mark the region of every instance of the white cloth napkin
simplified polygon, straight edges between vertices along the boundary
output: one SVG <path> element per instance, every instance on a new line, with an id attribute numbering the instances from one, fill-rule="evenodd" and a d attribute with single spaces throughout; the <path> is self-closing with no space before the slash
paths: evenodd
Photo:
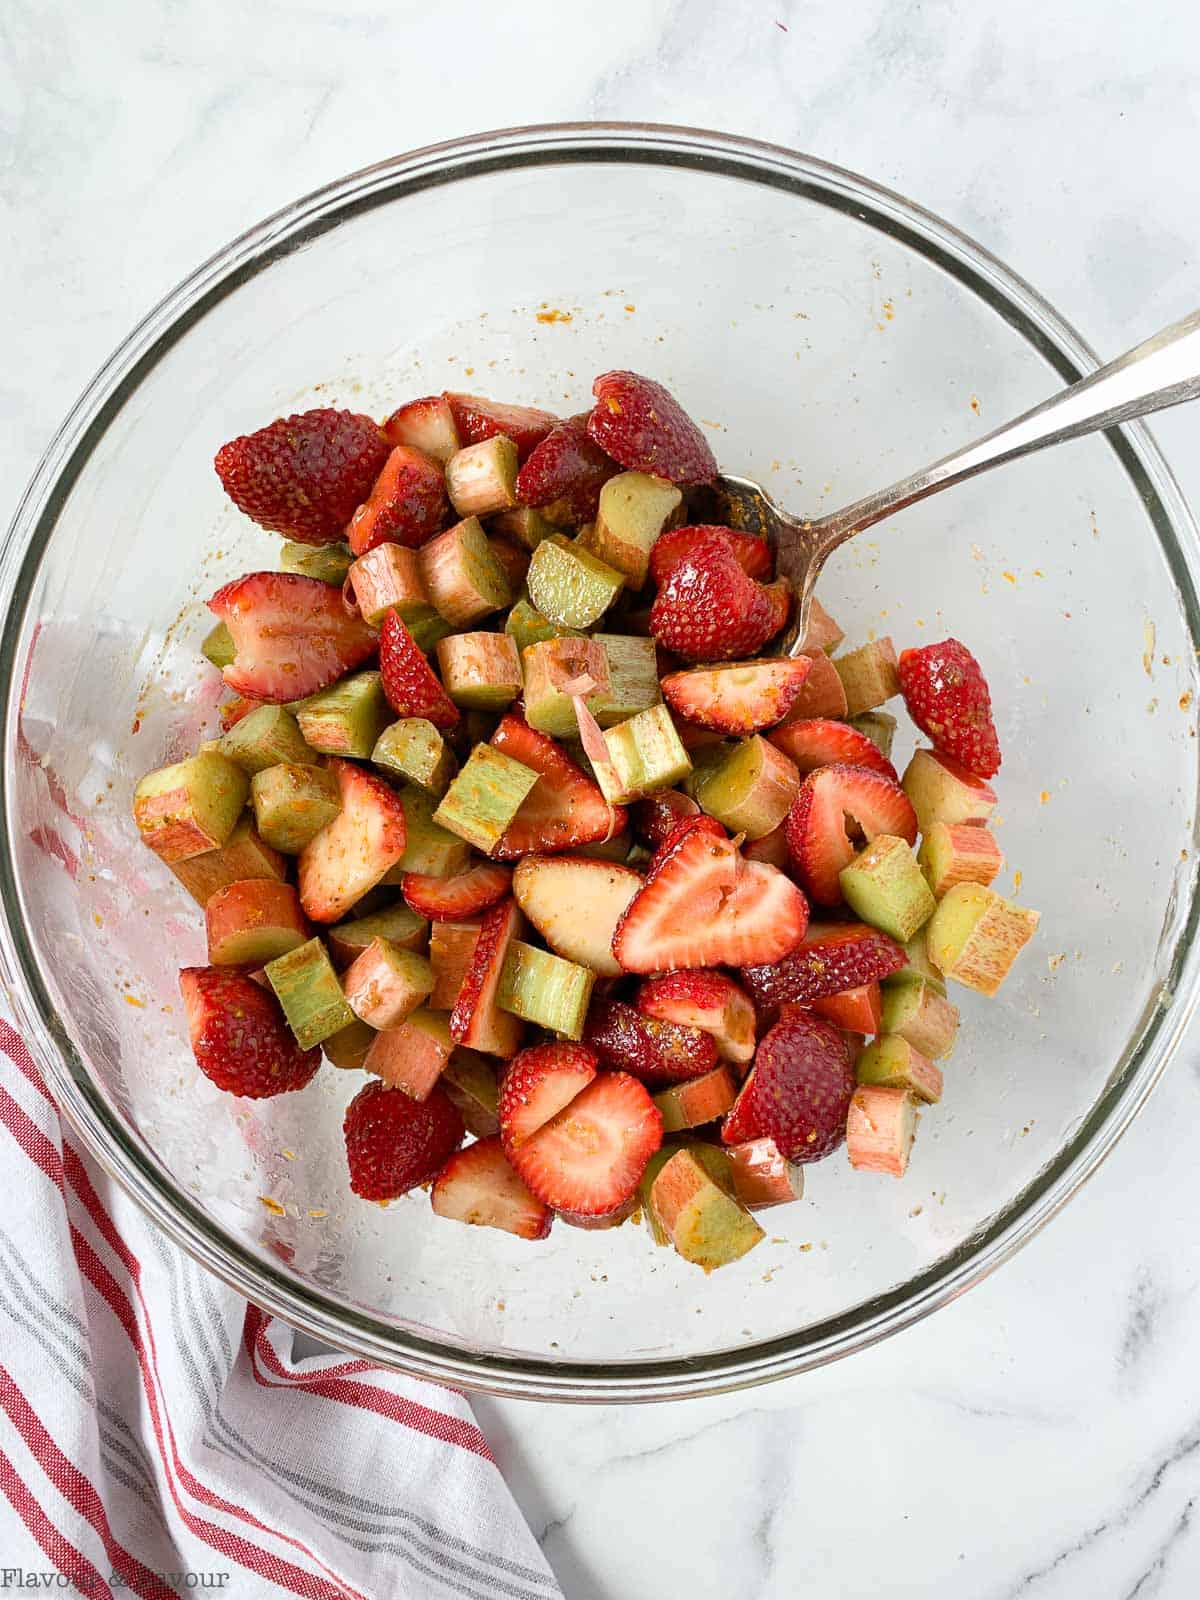
<path id="1" fill-rule="evenodd" d="M 238 1597 L 298 1595 L 315 1600 L 444 1600 L 552 1600 L 562 1595 L 461 1395 L 360 1361 L 325 1356 L 294 1360 L 291 1330 L 239 1298 L 166 1240 L 75 1144 L 21 1038 L 0 1016 L 0 1485 L 0 1589 L 154 1596 L 211 1592 Z"/>

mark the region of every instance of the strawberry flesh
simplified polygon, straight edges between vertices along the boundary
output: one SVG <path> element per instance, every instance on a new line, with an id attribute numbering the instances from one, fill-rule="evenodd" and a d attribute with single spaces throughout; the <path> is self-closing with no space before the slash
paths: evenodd
<path id="1" fill-rule="evenodd" d="M 428 456 L 409 446 L 399 445 L 392 449 L 366 501 L 357 508 L 350 522 L 347 537 L 352 553 L 357 557 L 385 542 L 392 542 L 408 548 L 417 548 L 445 525 L 449 509 L 442 468 Z"/>
<path id="2" fill-rule="evenodd" d="M 478 1140 L 450 1157 L 431 1188 L 431 1206 L 436 1214 L 462 1223 L 493 1227 L 527 1240 L 543 1240 L 550 1232 L 554 1213 L 531 1193 L 507 1161 L 500 1139 L 494 1136 Z"/>
<path id="3" fill-rule="evenodd" d="M 712 661 L 753 656 L 779 628 L 777 607 L 767 590 L 744 573 L 722 529 L 710 529 L 673 568 L 655 598 L 650 615 L 651 633 L 662 645 L 687 661 Z"/>
<path id="4" fill-rule="evenodd" d="M 772 569 L 771 549 L 766 540 L 753 534 L 709 524 L 693 524 L 666 531 L 654 542 L 649 559 L 648 576 L 656 586 L 664 583 L 672 571 L 704 536 L 713 532 L 721 533 L 730 546 L 740 566 L 750 578 L 758 580 L 770 579 Z"/>
<path id="5" fill-rule="evenodd" d="M 888 936 L 862 923 L 812 925 L 802 943 L 794 951 L 775 964 L 746 967 L 741 975 L 756 1003 L 763 1007 L 787 1003 L 806 1003 L 875 982 L 902 970 L 908 961 L 904 949 Z"/>
<path id="6" fill-rule="evenodd" d="M 743 1065 L 752 1059 L 755 1049 L 756 1018 L 753 1003 L 743 989 L 725 974 L 705 969 L 686 969 L 652 976 L 644 981 L 638 993 L 637 1007 L 644 1016 L 679 1025 L 702 1030 L 713 1038 L 717 1053 L 722 1058 Z"/>
<path id="7" fill-rule="evenodd" d="M 435 1086 L 425 1101 L 416 1101 L 403 1091 L 375 1081 L 363 1087 L 346 1108 L 343 1127 L 352 1191 L 364 1199 L 379 1201 L 393 1199 L 436 1177 L 465 1136 L 461 1115 L 440 1087 Z"/>
<path id="8" fill-rule="evenodd" d="M 989 779 L 1000 769 L 1001 753 L 992 715 L 990 693 L 978 661 L 960 641 L 948 639 L 939 643 L 903 651 L 898 662 L 900 685 L 909 713 L 939 751 L 955 759 L 980 779 Z"/>
<path id="9" fill-rule="evenodd" d="M 382 430 L 372 419 L 343 410 L 316 409 L 277 420 L 254 433 L 233 439 L 220 448 L 213 463 L 223 486 L 238 508 L 260 526 L 299 542 L 321 545 L 340 539 L 357 506 L 366 500 L 388 454 Z"/>
<path id="10" fill-rule="evenodd" d="M 894 766 L 866 734 L 844 722 L 826 718 L 806 718 L 775 728 L 769 736 L 771 742 L 792 759 L 802 775 L 826 765 L 843 764 L 868 768 L 896 782 L 898 777 Z"/>
<path id="11" fill-rule="evenodd" d="M 495 905 L 485 913 L 481 921 L 480 931 L 450 1019 L 449 1027 L 452 1038 L 459 1044 L 483 1049 L 495 1025 L 496 999 L 505 962 L 512 940 L 518 936 L 524 920 L 511 897 Z"/>
<path id="12" fill-rule="evenodd" d="M 378 645 L 376 636 L 361 619 L 347 613 L 339 589 L 314 578 L 295 573 L 255 572 L 230 582 L 217 591 L 208 602 L 209 609 L 224 623 L 233 637 L 236 659 L 222 670 L 225 683 L 236 693 L 261 702 L 286 703 L 306 697 L 326 688 L 370 658 Z"/>
<path id="13" fill-rule="evenodd" d="M 609 806 L 598 786 L 552 738 L 529 727 L 522 716 L 515 712 L 504 715 L 490 740 L 494 747 L 540 775 L 492 853 L 500 860 L 512 860 L 531 853 L 556 853 L 607 839 L 622 831 L 627 817 L 623 808 Z"/>
<path id="14" fill-rule="evenodd" d="M 548 1206 L 583 1217 L 601 1217 L 624 1205 L 635 1190 L 649 1160 L 662 1142 L 662 1119 L 646 1087 L 634 1077 L 618 1072 L 601 1073 L 567 1106 L 512 1152 L 512 1163 L 529 1189 Z"/>
<path id="15" fill-rule="evenodd" d="M 726 1144 L 739 1144 L 748 1139 L 770 1137 L 786 1160 L 802 1164 L 825 1158 L 844 1141 L 847 1116 L 856 1081 L 842 1033 L 832 1025 L 791 1007 L 759 1043 L 754 1067 L 725 1122 L 721 1137 Z"/>
<path id="16" fill-rule="evenodd" d="M 467 871 L 448 878 L 410 872 L 404 873 L 401 887 L 403 898 L 413 912 L 429 921 L 444 922 L 467 921 L 493 906 L 510 893 L 512 875 L 510 868 L 492 863 L 481 863 Z"/>
<path id="17" fill-rule="evenodd" d="M 274 995 L 240 971 L 210 966 L 185 968 L 180 973 L 180 985 L 188 1018 L 190 1042 L 198 1065 L 205 1076 L 223 1091 L 249 1098 L 266 1098 L 305 1087 L 321 1065 L 321 1049 L 301 1050 Z"/>
<path id="18" fill-rule="evenodd" d="M 504 404 L 473 395 L 448 391 L 443 395 L 449 406 L 463 445 L 475 444 L 500 434 L 510 438 L 517 448 L 519 460 L 523 463 L 536 447 L 560 422 L 556 416 L 539 408 Z"/>
<path id="19" fill-rule="evenodd" d="M 407 825 L 400 799 L 383 779 L 348 760 L 331 758 L 327 766 L 339 783 L 341 812 L 304 847 L 298 859 L 298 885 L 302 908 L 311 920 L 325 924 L 338 921 L 400 861 L 407 844 Z"/>
<path id="20" fill-rule="evenodd" d="M 498 1109 L 501 1136 L 506 1152 L 514 1150 L 573 1100 L 596 1077 L 597 1059 L 592 1049 L 565 1041 L 537 1046 L 521 1051 L 510 1063 L 501 1080 Z"/>
<path id="21" fill-rule="evenodd" d="M 698 1028 L 643 1014 L 623 1000 L 593 1000 L 583 1038 L 605 1067 L 631 1074 L 656 1089 L 704 1076 L 717 1064 L 717 1048 L 711 1035 Z"/>
<path id="22" fill-rule="evenodd" d="M 810 669 L 810 660 L 802 656 L 794 658 L 782 657 L 733 663 L 669 674 L 661 679 L 662 694 L 671 710 L 695 726 L 722 733 L 746 735 L 774 725 L 786 715 L 799 697 Z"/>
<path id="23" fill-rule="evenodd" d="M 857 848 L 847 831 L 847 818 L 852 818 L 868 841 L 881 834 L 900 837 L 913 845 L 917 835 L 917 819 L 910 800 L 895 781 L 871 769 L 834 763 L 807 774 L 785 821 L 787 843 L 803 886 L 811 899 L 823 906 L 836 906 L 841 900 L 839 873 L 853 861 Z"/>
<path id="24" fill-rule="evenodd" d="M 404 623 L 394 610 L 389 610 L 384 617 L 379 637 L 380 669 L 384 693 L 393 710 L 402 718 L 422 717 L 444 730 L 454 727 L 459 722 L 459 712 Z"/>
<path id="25" fill-rule="evenodd" d="M 649 474 L 680 484 L 710 483 L 717 473 L 717 463 L 704 434 L 662 384 L 633 372 L 617 370 L 596 377 L 592 390 L 596 403 L 588 422 L 588 432 L 595 443 L 624 468 Z"/>
<path id="26" fill-rule="evenodd" d="M 619 471 L 619 467 L 589 438 L 585 428 L 576 421 L 572 420 L 558 425 L 537 445 L 521 468 L 516 481 L 516 495 L 520 504 L 542 510 L 553 522 L 576 524 L 594 519 L 598 508 L 600 491 L 606 481 Z"/>

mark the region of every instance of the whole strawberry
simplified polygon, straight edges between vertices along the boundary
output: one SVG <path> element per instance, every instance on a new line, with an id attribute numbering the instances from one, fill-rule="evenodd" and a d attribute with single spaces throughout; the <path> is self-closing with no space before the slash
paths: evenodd
<path id="1" fill-rule="evenodd" d="M 357 507 L 367 500 L 390 451 L 381 429 L 371 418 L 346 411 L 321 408 L 279 419 L 250 435 L 240 436 L 222 446 L 213 463 L 227 493 L 240 510 L 261 526 L 299 542 L 320 545 L 340 540 Z"/>
<path id="2" fill-rule="evenodd" d="M 671 569 L 654 602 L 650 618 L 650 631 L 659 643 L 688 661 L 732 660 L 754 655 L 786 623 L 789 603 L 787 583 L 764 586 L 748 577 L 722 529 L 708 528 Z"/>
<path id="3" fill-rule="evenodd" d="M 321 1049 L 301 1050 L 274 995 L 237 970 L 208 966 L 182 969 L 180 979 L 193 1053 L 202 1072 L 221 1090 L 248 1098 L 265 1098 L 305 1087 L 321 1063 Z"/>
<path id="4" fill-rule="evenodd" d="M 979 663 L 962 643 L 950 638 L 942 642 L 901 652 L 898 665 L 900 684 L 910 715 L 939 751 L 958 760 L 979 778 L 990 778 L 998 771 L 1002 759 L 991 710 L 991 697 Z"/>
<path id="5" fill-rule="evenodd" d="M 814 1162 L 832 1153 L 844 1141 L 847 1117 L 856 1082 L 844 1037 L 839 1029 L 796 1008 L 787 1007 L 780 1020 L 762 1039 L 755 1054 L 754 1066 L 724 1124 L 721 1137 L 727 1145 L 765 1136 L 772 1138 L 785 1159 L 798 1163 Z"/>
<path id="6" fill-rule="evenodd" d="M 403 1091 L 376 1081 L 367 1084 L 351 1101 L 345 1113 L 344 1132 L 352 1191 L 367 1200 L 388 1200 L 434 1178 L 465 1137 L 461 1115 L 440 1087 L 435 1086 L 426 1100 L 418 1102 Z"/>

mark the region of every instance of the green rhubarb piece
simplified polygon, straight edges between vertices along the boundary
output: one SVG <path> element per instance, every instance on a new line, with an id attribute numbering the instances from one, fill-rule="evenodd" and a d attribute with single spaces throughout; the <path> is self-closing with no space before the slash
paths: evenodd
<path id="1" fill-rule="evenodd" d="M 141 837 L 166 863 L 177 861 L 223 846 L 232 834 L 245 805 L 250 783 L 244 770 L 224 754 L 210 750 L 145 775 L 135 787 L 132 812 Z"/>
<path id="2" fill-rule="evenodd" d="M 987 995 L 994 995 L 1008 974 L 1017 955 L 1037 929 L 1040 913 L 1014 904 L 985 886 L 964 882 L 951 888 L 938 905 L 927 928 L 927 944 L 931 959 L 944 976 Z"/>
<path id="3" fill-rule="evenodd" d="M 941 1070 L 904 1037 L 884 1035 L 870 1043 L 859 1055 L 855 1065 L 856 1080 L 862 1084 L 904 1089 L 926 1103 L 936 1103 L 941 1097 L 943 1084 Z"/>
<path id="4" fill-rule="evenodd" d="M 851 725 L 871 739 L 883 756 L 890 760 L 897 727 L 897 719 L 889 713 L 877 711 L 864 713 L 850 719 Z"/>
<path id="5" fill-rule="evenodd" d="M 592 970 L 515 939 L 510 946 L 501 977 L 497 1003 L 501 1009 L 553 1032 L 563 1039 L 581 1039 L 595 976 Z"/>
<path id="6" fill-rule="evenodd" d="M 631 470 L 614 476 L 601 489 L 596 520 L 580 534 L 580 544 L 625 576 L 631 589 L 641 589 L 646 581 L 651 548 L 662 533 L 676 522 L 683 495 L 676 486 L 662 479 Z"/>
<path id="7" fill-rule="evenodd" d="M 578 735 L 578 725 L 574 703 L 565 686 L 586 676 L 598 686 L 597 693 L 609 692 L 608 658 L 603 646 L 595 639 L 572 635 L 533 643 L 522 652 L 525 716 L 530 726 L 539 731 L 560 738 Z M 584 701 L 590 706 L 596 695 L 587 695 Z"/>
<path id="8" fill-rule="evenodd" d="M 428 655 L 433 652 L 439 640 L 449 635 L 453 630 L 453 625 L 435 610 L 431 610 L 428 616 L 417 616 L 405 624 L 420 650 Z"/>
<path id="9" fill-rule="evenodd" d="M 884 987 L 882 991 L 882 1026 L 885 1033 L 903 1038 L 926 1057 L 935 1060 L 948 1055 L 955 1042 L 959 1020 L 958 1009 L 944 996 L 944 986 L 931 980 L 919 981 Z"/>
<path id="10" fill-rule="evenodd" d="M 557 531 L 556 527 L 545 518 L 540 511 L 527 507 L 518 507 L 495 514 L 489 524 L 490 531 L 512 538 L 530 551 L 534 550 L 543 540 Z"/>
<path id="11" fill-rule="evenodd" d="M 459 1047 L 454 1051 L 442 1072 L 439 1083 L 461 1114 L 467 1131 L 477 1138 L 486 1138 L 499 1132 L 498 1109 L 499 1087 L 496 1069 L 488 1058 L 475 1051 Z"/>
<path id="12" fill-rule="evenodd" d="M 264 705 L 255 708 L 226 732 L 218 743 L 221 752 L 252 776 L 280 763 L 303 763 L 311 757 L 312 750 L 305 739 L 295 717 L 282 706 Z"/>
<path id="13" fill-rule="evenodd" d="M 407 718 L 393 723 L 380 734 L 371 755 L 373 764 L 408 780 L 438 798 L 444 793 L 457 769 L 457 762 L 438 729 L 425 718 Z"/>
<path id="14" fill-rule="evenodd" d="M 251 781 L 250 792 L 257 828 L 265 842 L 286 855 L 297 855 L 340 812 L 340 789 L 334 774 L 324 768 L 304 763 L 281 763 L 256 773 Z"/>
<path id="15" fill-rule="evenodd" d="M 921 931 L 905 943 L 906 966 L 882 980 L 885 990 L 925 982 L 930 984 L 935 993 L 942 995 L 946 993 L 945 984 L 941 974 L 934 966 L 929 957 L 925 932 Z"/>
<path id="16" fill-rule="evenodd" d="M 486 855 L 494 848 L 512 821 L 521 804 L 538 779 L 538 774 L 490 745 L 480 744 L 473 749 L 467 762 L 452 782 L 433 816 L 433 820 Z"/>
<path id="17" fill-rule="evenodd" d="M 343 992 L 335 970 L 320 938 L 315 938 L 267 964 L 264 970 L 301 1049 L 309 1049 L 349 1026 L 356 1020 Z"/>
<path id="18" fill-rule="evenodd" d="M 650 1191 L 650 1205 L 660 1225 L 682 1258 L 702 1267 L 707 1272 L 740 1259 L 766 1236 L 757 1222 L 708 1171 L 693 1146 L 676 1151 L 657 1174 Z"/>
<path id="19" fill-rule="evenodd" d="M 833 665 L 842 684 L 847 704 L 847 715 L 852 717 L 875 709 L 900 692 L 896 653 L 891 638 L 884 636 L 833 660 Z"/>
<path id="20" fill-rule="evenodd" d="M 236 651 L 232 635 L 224 623 L 218 623 L 205 637 L 201 646 L 202 653 L 215 668 L 222 669 L 234 662 Z"/>
<path id="21" fill-rule="evenodd" d="M 466 869 L 469 851 L 464 839 L 439 824 L 437 817 L 439 797 L 415 785 L 405 785 L 398 791 L 406 822 L 406 849 L 400 861 L 385 878 L 384 882 L 400 882 L 404 873 L 410 872 L 443 878 L 452 877 Z M 444 801 L 450 786 L 440 799 Z"/>
<path id="22" fill-rule="evenodd" d="M 661 703 L 662 698 L 659 679 L 656 648 L 654 639 L 620 634 L 593 634 L 593 641 L 603 647 L 608 667 L 608 688 L 599 690 L 587 699 L 587 705 L 602 727 L 613 726 Z"/>
<path id="23" fill-rule="evenodd" d="M 742 833 L 752 841 L 774 831 L 785 819 L 799 788 L 799 775 L 793 762 L 761 735 L 755 735 L 730 746 L 722 744 L 698 753 L 697 774 L 688 788 L 703 811 L 719 820 L 732 834 Z"/>
<path id="24" fill-rule="evenodd" d="M 468 516 L 421 547 L 419 554 L 421 575 L 430 598 L 438 613 L 454 628 L 466 627 L 492 612 L 511 604 L 512 595 L 507 576 L 493 552 L 477 516 Z"/>
<path id="25" fill-rule="evenodd" d="M 879 834 L 839 875 L 842 896 L 853 911 L 864 921 L 901 943 L 911 939 L 933 914 L 936 903 L 911 847 L 903 838 Z"/>
<path id="26" fill-rule="evenodd" d="M 341 587 L 355 559 L 347 545 L 340 543 L 318 546 L 294 542 L 285 542 L 281 551 L 280 562 L 282 571 L 315 578 L 330 585 Z"/>
<path id="27" fill-rule="evenodd" d="M 660 704 L 606 731 L 604 735 L 609 761 L 592 763 L 596 779 L 610 805 L 623 804 L 676 784 L 691 771 L 691 761 L 679 738 L 667 706 Z"/>
<path id="28" fill-rule="evenodd" d="M 506 435 L 498 434 L 487 439 L 465 447 L 454 454 L 445 465 L 446 490 L 459 517 L 483 517 L 517 507 L 515 484 L 519 465 L 517 447 Z"/>
<path id="29" fill-rule="evenodd" d="M 729 1067 L 722 1063 L 708 1073 L 671 1086 L 655 1094 L 652 1098 L 661 1115 L 664 1133 L 675 1133 L 714 1122 L 723 1117 L 731 1108 L 737 1095 L 737 1083 Z"/>
<path id="30" fill-rule="evenodd" d="M 412 911 L 403 900 L 398 900 L 390 906 L 334 925 L 327 930 L 331 954 L 338 963 L 349 964 L 377 939 L 385 939 L 391 944 L 408 950 L 422 950 L 425 946 L 428 922 Z"/>
<path id="31" fill-rule="evenodd" d="M 512 607 L 505 622 L 505 633 L 512 637 L 519 651 L 523 653 L 527 646 L 541 642 L 575 634 L 576 630 L 565 629 L 551 622 L 541 614 L 526 596 L 522 596 Z"/>
<path id="32" fill-rule="evenodd" d="M 655 1179 L 669 1160 L 682 1149 L 688 1150 L 712 1180 L 732 1198 L 736 1198 L 732 1161 L 727 1152 L 717 1146 L 694 1138 L 686 1140 L 668 1136 L 658 1151 L 651 1156 L 638 1186 L 638 1197 L 647 1226 L 656 1245 L 665 1246 L 673 1242 L 659 1220 L 650 1199 Z"/>
<path id="33" fill-rule="evenodd" d="M 216 893 L 234 883 L 255 879 L 264 879 L 283 882 L 287 873 L 287 863 L 283 855 L 263 841 L 250 814 L 243 814 L 224 846 L 167 864 L 191 896 L 203 907 Z"/>
<path id="34" fill-rule="evenodd" d="M 321 753 L 363 759 L 369 758 L 380 735 L 394 717 L 383 690 L 381 674 L 376 671 L 364 671 L 347 676 L 331 687 L 308 698 L 297 711 L 296 720 L 307 744 Z"/>
<path id="35" fill-rule="evenodd" d="M 520 657 L 514 640 L 506 634 L 483 631 L 454 634 L 440 641 L 437 647 L 438 665 L 444 688 L 452 701 L 465 708 L 498 711 L 509 705 L 521 691 L 523 680 Z"/>
<path id="36" fill-rule="evenodd" d="M 357 1070 L 362 1068 L 375 1036 L 375 1030 L 358 1020 L 331 1035 L 321 1043 L 324 1057 L 335 1067 L 346 1070 Z"/>
<path id="37" fill-rule="evenodd" d="M 623 575 L 587 550 L 557 534 L 542 541 L 533 553 L 526 580 L 531 601 L 549 621 L 573 628 L 587 628 L 596 623 L 621 590 L 624 582 Z"/>

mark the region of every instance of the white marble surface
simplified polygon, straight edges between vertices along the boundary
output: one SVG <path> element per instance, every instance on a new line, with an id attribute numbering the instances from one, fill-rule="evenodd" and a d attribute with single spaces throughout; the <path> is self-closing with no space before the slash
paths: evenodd
<path id="1" fill-rule="evenodd" d="M 416 144 L 492 126 L 559 118 L 624 117 L 708 125 L 782 141 L 876 176 L 963 225 L 1041 287 L 1102 351 L 1113 352 L 1195 304 L 1200 180 L 1195 135 L 1200 104 L 1200 14 L 1175 0 L 1134 7 L 1121 0 L 725 0 L 607 0 L 605 6 L 534 0 L 511 6 L 405 0 L 116 0 L 86 7 L 63 0 L 8 0 L 0 10 L 0 190 L 5 248 L 0 254 L 0 466 L 10 502 L 80 386 L 134 320 L 196 262 L 263 214 L 345 170 Z M 1200 1040 L 1193 1040 L 1115 1156 L 1052 1228 L 989 1282 L 930 1321 L 853 1362 L 751 1394 L 662 1408 L 584 1410 L 481 1401 L 478 1413 L 571 1600 L 909 1596 L 1129 1600 L 1200 1593 L 1200 1284 L 1192 1129 L 1200 1113 Z M 1195 413 L 1165 418 L 1156 429 L 1194 502 L 1200 502 Z"/>

